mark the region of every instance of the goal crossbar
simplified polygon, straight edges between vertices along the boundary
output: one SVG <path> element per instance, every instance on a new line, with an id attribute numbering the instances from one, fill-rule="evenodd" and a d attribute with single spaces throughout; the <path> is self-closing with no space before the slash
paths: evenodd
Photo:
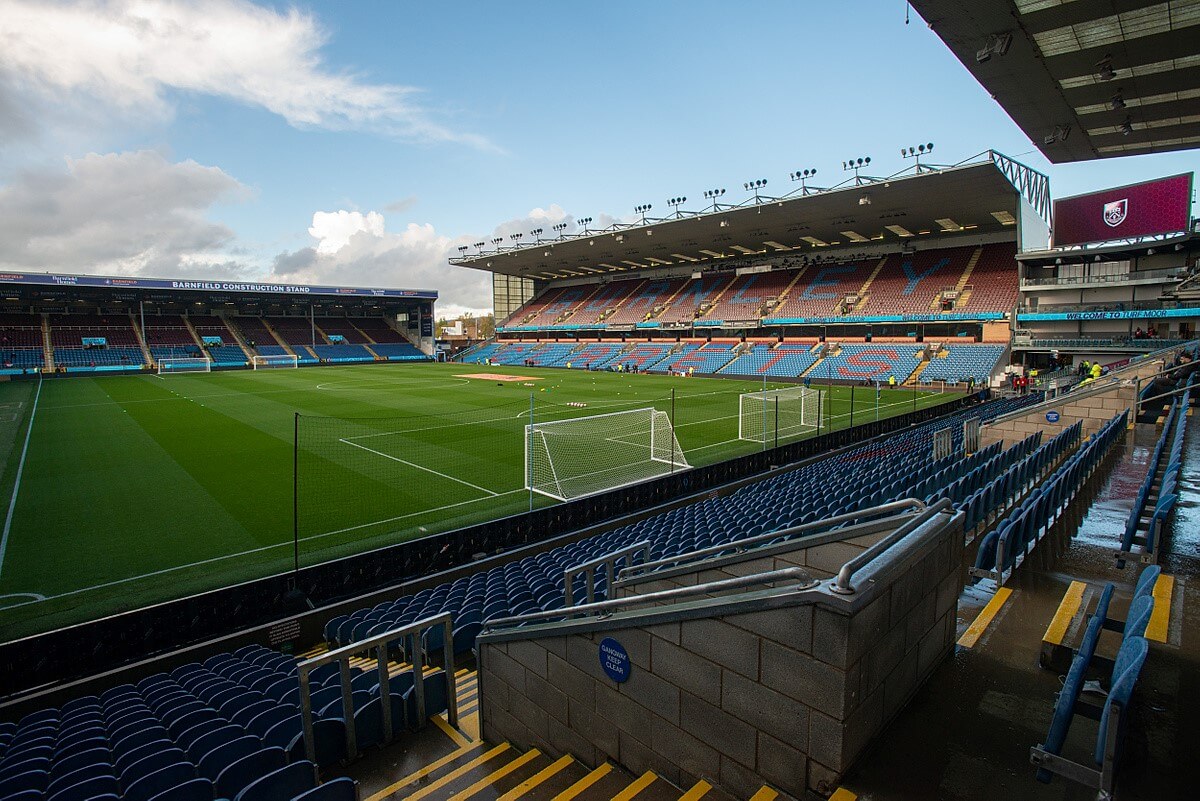
<path id="1" fill-rule="evenodd" d="M 652 407 L 525 425 L 525 488 L 559 500 L 568 500 L 639 482 L 690 467 L 679 445 L 668 415 Z"/>

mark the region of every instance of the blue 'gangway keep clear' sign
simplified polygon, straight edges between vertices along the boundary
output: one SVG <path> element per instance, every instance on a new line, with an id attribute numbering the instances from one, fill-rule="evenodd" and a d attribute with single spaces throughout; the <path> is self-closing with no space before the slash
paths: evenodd
<path id="1" fill-rule="evenodd" d="M 1051 423 L 1055 423 L 1059 422 L 1060 418 L 1060 413 L 1055 410 L 1048 410 L 1045 415 L 1047 422 Z"/>
<path id="2" fill-rule="evenodd" d="M 599 660 L 602 668 L 611 679 L 618 683 L 623 683 L 629 679 L 631 671 L 631 665 L 629 656 L 623 645 L 613 638 L 606 638 L 601 641 L 599 648 Z"/>

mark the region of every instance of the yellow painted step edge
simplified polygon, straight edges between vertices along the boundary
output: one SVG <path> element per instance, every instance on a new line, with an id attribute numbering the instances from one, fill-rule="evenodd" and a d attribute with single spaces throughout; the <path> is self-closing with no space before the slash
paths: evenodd
<path id="1" fill-rule="evenodd" d="M 511 746 L 507 743 L 503 743 L 464 764 L 411 794 L 403 797 L 409 801 L 417 801 L 430 795 L 490 760 L 509 750 Z"/>
<path id="2" fill-rule="evenodd" d="M 469 787 L 452 796 L 448 801 L 464 801 L 484 789 L 493 785 L 502 779 L 540 756 L 541 752 L 535 748 L 525 753 L 477 781 Z"/>
<path id="3" fill-rule="evenodd" d="M 653 771 L 647 771 L 624 789 L 613 797 L 610 801 L 631 801 L 634 797 L 659 778 Z"/>
<path id="4" fill-rule="evenodd" d="M 574 758 L 569 754 L 562 757 L 536 774 L 501 796 L 497 801 L 515 801 L 554 776 L 570 765 L 574 763 Z"/>
<path id="5" fill-rule="evenodd" d="M 588 789 L 607 775 L 612 769 L 612 765 L 608 763 L 604 763 L 583 777 L 568 788 L 554 797 L 553 801 L 570 801 Z"/>

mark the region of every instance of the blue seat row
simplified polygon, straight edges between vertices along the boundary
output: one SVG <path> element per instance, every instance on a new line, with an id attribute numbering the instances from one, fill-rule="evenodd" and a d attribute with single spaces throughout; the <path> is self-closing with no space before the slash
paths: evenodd
<path id="1" fill-rule="evenodd" d="M 1140 576 L 1125 621 L 1116 621 L 1108 616 L 1115 585 L 1107 584 L 1103 589 L 1057 698 L 1045 742 L 1031 748 L 1031 760 L 1038 768 L 1036 777 L 1040 782 L 1049 783 L 1055 774 L 1066 776 L 1101 792 L 1103 796 L 1111 798 L 1115 774 L 1128 717 L 1130 699 L 1148 653 L 1148 644 L 1144 635 L 1154 608 L 1153 587 L 1159 572 L 1158 566 L 1151 566 Z M 1090 758 L 1081 764 L 1062 755 L 1073 720 L 1079 715 L 1100 721 Z M 1121 643 L 1114 660 L 1096 655 L 1102 628 L 1121 633 Z M 1094 704 L 1084 698 L 1087 675 L 1107 672 L 1102 705 Z"/>
<path id="2" fill-rule="evenodd" d="M 110 795 L 135 801 L 209 801 L 223 799 L 354 799 L 354 783 L 316 787 L 316 768 L 334 764 L 345 755 L 345 722 L 340 716 L 324 715 L 316 720 L 317 764 L 307 761 L 301 736 L 296 660 L 257 645 L 145 678 L 137 683 L 117 686 L 97 696 L 78 697 L 62 707 L 32 713 L 14 724 L 0 724 L 0 798 L 35 798 L 50 801 L 77 801 Z M 340 699 L 340 677 L 333 665 L 314 679 L 332 684 Z M 370 721 L 364 718 L 361 730 L 367 735 Z M 434 691 L 430 709 L 440 700 Z"/>
<path id="3" fill-rule="evenodd" d="M 1038 486 L 995 528 L 982 539 L 972 571 L 973 576 L 992 578 L 1002 583 L 1016 566 L 1058 519 L 1125 428 L 1128 415 L 1126 410 L 1108 421 L 1072 455 Z"/>
<path id="4" fill-rule="evenodd" d="M 1182 464 L 1183 447 L 1187 423 L 1187 412 L 1190 407 L 1190 375 L 1188 387 L 1178 399 L 1172 403 L 1161 435 L 1150 458 L 1146 475 L 1134 500 L 1121 540 L 1121 545 L 1115 556 L 1116 568 L 1123 569 L 1129 556 L 1133 558 L 1135 545 L 1141 549 L 1138 560 L 1149 563 L 1157 559 L 1159 537 L 1166 520 L 1171 514 L 1178 499 L 1178 481 Z M 1156 496 L 1144 533 L 1140 533 L 1142 520 L 1153 492 Z M 1153 487 L 1157 481 L 1159 485 L 1156 494 Z"/>

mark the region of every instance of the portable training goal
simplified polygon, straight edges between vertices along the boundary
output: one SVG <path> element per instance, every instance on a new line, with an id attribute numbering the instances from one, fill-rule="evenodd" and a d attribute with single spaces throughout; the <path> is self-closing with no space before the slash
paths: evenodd
<path id="1" fill-rule="evenodd" d="M 252 366 L 254 370 L 265 369 L 295 368 L 298 367 L 299 359 L 296 355 L 288 354 L 277 354 L 275 355 L 256 355 L 252 357 Z"/>
<path id="2" fill-rule="evenodd" d="M 803 386 L 796 386 L 741 394 L 739 400 L 739 439 L 762 443 L 793 437 L 814 431 L 818 428 L 821 411 L 821 391 Z"/>
<path id="3" fill-rule="evenodd" d="M 212 360 L 206 357 L 165 357 L 158 360 L 156 364 L 157 375 L 163 375 L 189 373 L 206 373 L 211 372 Z"/>
<path id="4" fill-rule="evenodd" d="M 682 453 L 668 414 L 651 407 L 534 424 L 525 426 L 525 488 L 559 500 L 568 500 L 639 482 L 690 467 Z"/>

